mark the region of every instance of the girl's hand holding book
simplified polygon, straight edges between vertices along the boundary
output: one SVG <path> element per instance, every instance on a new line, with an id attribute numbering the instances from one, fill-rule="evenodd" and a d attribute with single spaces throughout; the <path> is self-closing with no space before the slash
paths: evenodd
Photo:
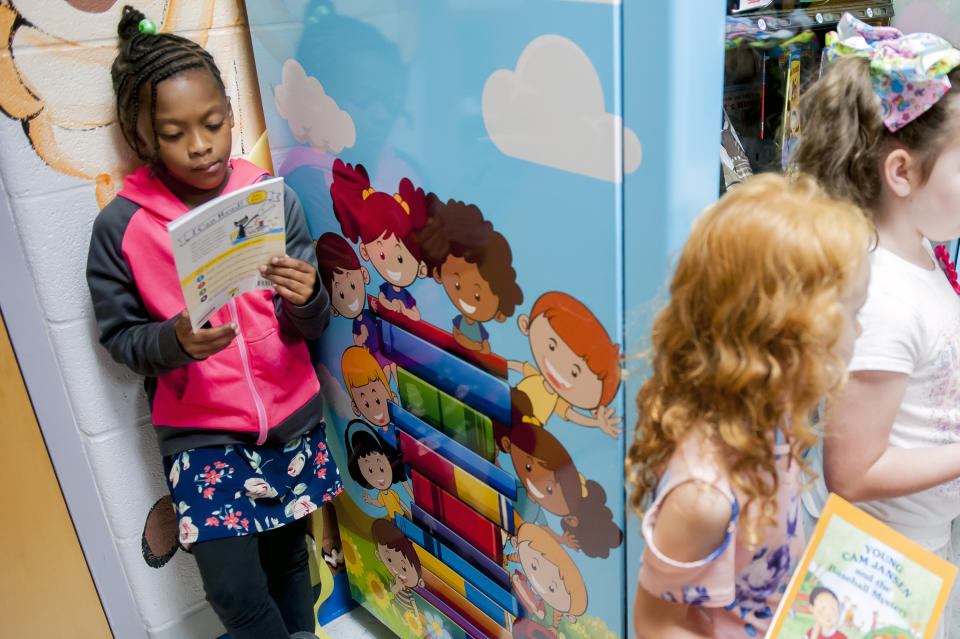
<path id="1" fill-rule="evenodd" d="M 286 300 L 297 306 L 303 306 L 310 300 L 313 295 L 316 282 L 316 269 L 310 264 L 302 260 L 286 256 L 271 258 L 271 264 L 259 267 L 262 276 L 274 283 L 274 289 Z"/>
<path id="2" fill-rule="evenodd" d="M 232 322 L 211 328 L 201 328 L 197 332 L 193 332 L 188 312 L 185 308 L 178 317 L 175 323 L 176 335 L 182 349 L 193 358 L 200 360 L 210 356 L 226 348 L 236 336 L 236 327 Z"/>

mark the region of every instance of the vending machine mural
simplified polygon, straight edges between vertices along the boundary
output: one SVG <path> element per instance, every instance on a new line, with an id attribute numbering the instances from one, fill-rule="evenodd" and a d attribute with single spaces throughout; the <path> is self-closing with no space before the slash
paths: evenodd
<path id="1" fill-rule="evenodd" d="M 627 588 L 623 478 L 625 321 L 624 316 L 624 182 L 651 158 L 639 135 L 623 119 L 620 3 L 543 0 L 520 3 L 289 1 L 246 4 L 274 166 L 301 197 L 316 244 L 321 279 L 331 296 L 335 317 L 316 350 L 316 365 L 328 402 L 328 443 L 346 481 L 337 512 L 351 594 L 400 637 L 460 638 L 625 638 Z"/>

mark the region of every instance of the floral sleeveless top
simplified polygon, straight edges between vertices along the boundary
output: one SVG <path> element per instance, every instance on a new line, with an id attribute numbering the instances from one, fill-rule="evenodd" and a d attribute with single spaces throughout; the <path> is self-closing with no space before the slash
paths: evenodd
<path id="1" fill-rule="evenodd" d="M 742 500 L 732 489 L 719 464 L 710 462 L 716 458 L 707 443 L 690 436 L 678 448 L 661 480 L 653 503 L 643 517 L 642 530 L 646 543 L 639 575 L 639 585 L 655 596 L 696 607 L 697 614 L 692 615 L 705 634 L 722 639 L 764 636 L 768 626 L 803 551 L 805 541 L 800 518 L 799 469 L 796 463 L 792 463 L 788 444 L 778 444 L 775 448 L 779 487 L 777 498 L 777 526 L 762 530 L 762 547 L 748 549 L 739 537 Z M 732 513 L 725 540 L 719 548 L 703 559 L 691 562 L 677 562 L 659 551 L 653 543 L 657 514 L 664 499 L 675 487 L 690 481 L 700 481 L 715 487 L 731 501 Z"/>

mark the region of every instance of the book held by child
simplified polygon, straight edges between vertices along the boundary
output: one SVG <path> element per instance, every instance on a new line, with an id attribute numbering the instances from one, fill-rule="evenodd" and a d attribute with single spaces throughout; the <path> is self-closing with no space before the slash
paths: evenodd
<path id="1" fill-rule="evenodd" d="M 273 283 L 262 277 L 259 270 L 260 266 L 268 264 L 271 258 L 285 254 L 285 235 L 283 178 L 271 178 L 218 197 L 171 221 L 167 227 L 171 239 L 176 267 L 194 332 L 231 299 L 247 291 L 273 288 Z"/>
<path id="2" fill-rule="evenodd" d="M 831 494 L 767 634 L 767 639 L 927 639 L 933 637 L 957 571 L 956 567 L 926 550 L 836 495 Z"/>

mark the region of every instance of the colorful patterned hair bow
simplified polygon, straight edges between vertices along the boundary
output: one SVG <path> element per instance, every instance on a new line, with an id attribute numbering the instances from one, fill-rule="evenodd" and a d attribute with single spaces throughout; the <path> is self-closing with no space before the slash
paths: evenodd
<path id="1" fill-rule="evenodd" d="M 894 27 L 872 26 L 857 19 L 851 13 L 844 13 L 835 32 L 827 33 L 824 54 L 826 62 L 831 62 L 841 55 L 852 55 L 869 58 L 873 89 L 881 100 L 883 122 L 889 131 L 895 132 L 921 115 L 946 94 L 951 87 L 947 74 L 960 64 L 960 52 L 942 38 L 930 33 L 904 34 Z"/>

